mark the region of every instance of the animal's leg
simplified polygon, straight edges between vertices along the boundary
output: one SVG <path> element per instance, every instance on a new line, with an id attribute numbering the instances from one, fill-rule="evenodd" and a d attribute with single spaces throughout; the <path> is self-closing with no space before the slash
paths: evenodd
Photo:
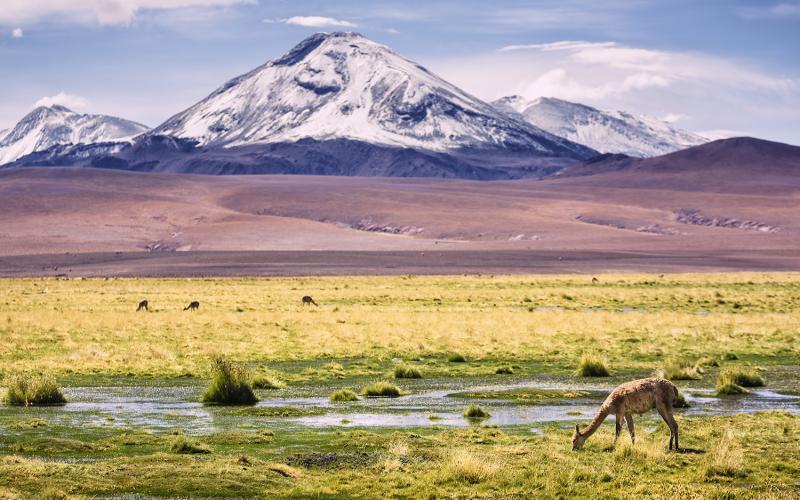
<path id="1" fill-rule="evenodd" d="M 631 437 L 631 441 L 635 444 L 635 436 L 634 423 L 633 418 L 631 414 L 626 414 L 625 417 L 629 433 Z"/>
<path id="2" fill-rule="evenodd" d="M 672 450 L 673 448 L 673 441 L 675 441 L 677 448 L 677 441 L 676 437 L 677 433 L 677 425 L 671 415 L 671 413 L 668 409 L 660 405 L 656 407 L 659 414 L 665 422 L 670 430 L 670 434 L 669 449 Z"/>
<path id="3" fill-rule="evenodd" d="M 678 426 L 676 421 L 670 409 L 667 412 L 667 416 L 671 425 L 672 430 L 671 431 L 674 437 L 675 450 L 678 451 L 680 450 L 679 445 L 679 435 Z"/>
<path id="4" fill-rule="evenodd" d="M 614 444 L 615 446 L 618 439 L 622 429 L 622 424 L 623 414 L 619 413 L 616 414 L 615 429 L 615 433 Z"/>

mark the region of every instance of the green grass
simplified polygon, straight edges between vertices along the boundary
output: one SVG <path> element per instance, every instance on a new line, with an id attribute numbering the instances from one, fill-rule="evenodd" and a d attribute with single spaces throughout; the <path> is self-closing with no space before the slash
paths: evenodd
<path id="1" fill-rule="evenodd" d="M 686 399 L 684 393 L 679 391 L 676 399 L 673 406 L 675 408 L 688 408 L 691 406 Z"/>
<path id="2" fill-rule="evenodd" d="M 9 377 L 6 381 L 7 387 L 5 398 L 5 403 L 16 406 L 35 406 L 65 404 L 66 400 L 54 377 L 46 375 L 29 374 L 20 374 Z"/>
<path id="3" fill-rule="evenodd" d="M 719 375 L 719 382 L 723 384 L 727 383 L 731 383 L 745 387 L 761 387 L 765 386 L 765 380 L 755 369 L 749 368 L 724 368 Z"/>
<path id="4" fill-rule="evenodd" d="M 449 357 L 447 358 L 448 362 L 453 363 L 465 363 L 466 361 L 466 357 L 461 354 L 457 353 L 453 353 L 447 356 Z"/>
<path id="5" fill-rule="evenodd" d="M 718 375 L 717 384 L 717 393 L 721 395 L 731 395 L 746 394 L 749 392 L 745 387 L 761 387 L 765 385 L 765 379 L 755 370 L 751 368 L 732 367 L 722 369 Z"/>
<path id="6" fill-rule="evenodd" d="M 256 374 L 251 377 L 251 385 L 253 389 L 266 390 L 271 390 L 282 389 L 286 385 L 276 378 L 272 376 L 264 374 Z"/>
<path id="7" fill-rule="evenodd" d="M 235 363 L 220 356 L 212 358 L 211 367 L 211 383 L 201 397 L 201 402 L 206 403 L 233 405 L 254 405 L 258 400 L 254 393 L 249 380 L 249 374 L 243 365 Z"/>
<path id="8" fill-rule="evenodd" d="M 571 390 L 549 389 L 527 388 L 521 388 L 517 389 L 498 390 L 478 391 L 467 391 L 448 394 L 449 397 L 472 399 L 491 399 L 510 400 L 519 404 L 524 403 L 541 404 L 563 399 L 570 399 L 587 397 L 591 394 L 587 391 Z"/>
<path id="9" fill-rule="evenodd" d="M 658 420 L 653 432 L 638 432 L 635 446 L 624 440 L 612 451 L 614 424 L 603 425 L 580 453 L 571 452 L 570 425 L 553 424 L 541 426 L 541 435 L 531 435 L 528 426 L 506 429 L 480 425 L 462 429 L 362 430 L 276 432 L 270 439 L 251 443 L 234 434 L 215 434 L 194 438 L 213 445 L 213 453 L 200 455 L 173 453 L 170 449 L 177 436 L 113 431 L 77 439 L 86 429 L 65 429 L 58 431 L 62 443 L 42 445 L 36 435 L 0 435 L 0 449 L 8 450 L 13 442 L 37 455 L 0 453 L 0 497 L 39 498 L 45 490 L 66 492 L 75 497 L 183 497 L 190 495 L 211 497 L 342 498 L 476 498 L 590 498 L 796 498 L 800 456 L 795 450 L 800 428 L 800 416 L 782 412 L 764 412 L 758 414 L 684 418 L 677 413 L 682 445 L 699 453 L 674 453 L 667 450 L 668 430 Z M 98 456 L 103 460 L 83 462 L 63 459 Z"/>
<path id="10" fill-rule="evenodd" d="M 506 365 L 504 366 L 499 367 L 495 370 L 495 374 L 504 375 L 509 375 L 514 373 L 513 367 Z"/>
<path id="11" fill-rule="evenodd" d="M 489 413 L 478 405 L 476 404 L 471 404 L 463 411 L 463 416 L 470 419 L 485 419 L 490 417 Z"/>
<path id="12" fill-rule="evenodd" d="M 584 354 L 579 361 L 578 367 L 576 371 L 576 374 L 581 377 L 606 377 L 610 376 L 610 373 L 604 362 L 598 358 L 588 354 Z"/>
<path id="13" fill-rule="evenodd" d="M 191 439 L 184 435 L 181 434 L 176 436 L 170 444 L 169 449 L 172 453 L 183 454 L 207 454 L 211 453 L 210 448 L 204 444 Z"/>
<path id="14" fill-rule="evenodd" d="M 401 396 L 402 393 L 398 387 L 390 382 L 380 381 L 368 385 L 362 388 L 361 394 L 368 397 L 388 397 L 392 398 Z"/>
<path id="15" fill-rule="evenodd" d="M 397 365 L 394 370 L 394 377 L 400 379 L 418 379 L 423 377 L 419 369 L 415 367 L 404 365 Z"/>
<path id="16" fill-rule="evenodd" d="M 662 371 L 662 377 L 671 380 L 700 380 L 705 372 L 702 366 L 697 362 L 692 362 L 689 360 L 684 359 L 682 360 L 675 360 L 666 365 Z"/>
<path id="17" fill-rule="evenodd" d="M 351 389 L 344 388 L 336 391 L 331 394 L 329 398 L 331 402 L 350 402 L 359 400 L 358 395 Z"/>
<path id="18" fill-rule="evenodd" d="M 455 377 L 480 374 L 504 364 L 523 366 L 526 374 L 544 373 L 566 375 L 575 369 L 574 362 L 585 352 L 603 356 L 616 373 L 650 374 L 673 355 L 695 360 L 707 356 L 720 359 L 726 352 L 759 364 L 765 359 L 786 364 L 800 364 L 800 351 L 795 347 L 796 325 L 800 323 L 800 281 L 793 273 L 669 274 L 663 278 L 638 274 L 602 275 L 598 284 L 588 285 L 584 276 L 412 276 L 382 277 L 57 280 L 40 278 L 3 280 L 0 334 L 5 348 L 0 350 L 0 370 L 7 375 L 27 371 L 52 373 L 61 380 L 83 376 L 205 377 L 209 358 L 216 353 L 253 365 L 356 359 L 366 360 L 357 373 L 375 378 L 394 368 L 388 360 L 396 358 L 429 360 L 419 366 L 426 378 L 449 372 Z M 281 373 L 280 378 L 287 383 L 351 378 L 354 366 L 343 363 L 344 370 L 321 368 Z M 310 287 L 326 296 L 325 314 L 311 314 L 296 307 L 297 290 Z M 202 315 L 175 315 L 190 295 L 205 303 Z M 154 298 L 158 306 L 150 315 L 135 314 L 135 305 L 143 294 Z M 718 291 L 731 303 L 748 304 L 738 311 L 715 302 Z M 441 353 L 458 353 L 470 362 L 458 366 Z M 619 313 L 622 308 L 635 309 L 637 314 Z M 526 297 L 538 306 L 531 312 Z"/>

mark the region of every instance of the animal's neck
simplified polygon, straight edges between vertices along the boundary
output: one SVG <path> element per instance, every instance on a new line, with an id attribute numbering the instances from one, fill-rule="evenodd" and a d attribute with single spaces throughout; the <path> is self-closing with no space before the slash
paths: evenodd
<path id="1" fill-rule="evenodd" d="M 591 422 L 586 428 L 581 431 L 581 435 L 585 436 L 587 438 L 593 434 L 600 426 L 607 417 L 609 413 L 605 407 L 601 407 Z"/>

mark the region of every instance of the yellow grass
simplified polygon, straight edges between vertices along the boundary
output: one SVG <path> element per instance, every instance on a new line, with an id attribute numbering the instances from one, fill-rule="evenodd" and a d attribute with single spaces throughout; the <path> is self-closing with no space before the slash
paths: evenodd
<path id="1" fill-rule="evenodd" d="M 800 352 L 800 287 L 797 273 L 680 275 L 605 275 L 594 286 L 586 276 L 440 277 L 355 277 L 256 279 L 95 279 L 79 280 L 25 279 L 3 280 L 0 307 L 0 368 L 6 374 L 37 369 L 57 374 L 125 373 L 154 375 L 205 375 L 208 359 L 217 353 L 239 361 L 256 360 L 266 361 L 358 357 L 380 358 L 442 356 L 459 351 L 470 361 L 490 359 L 535 359 L 571 371 L 581 353 L 589 352 L 625 369 L 652 369 L 677 356 L 696 358 L 732 352 L 742 355 L 796 358 Z M 323 304 L 318 308 L 302 308 L 300 298 L 309 293 Z M 181 311 L 191 299 L 202 303 L 199 312 Z M 134 312 L 141 299 L 150 301 L 152 312 Z"/>

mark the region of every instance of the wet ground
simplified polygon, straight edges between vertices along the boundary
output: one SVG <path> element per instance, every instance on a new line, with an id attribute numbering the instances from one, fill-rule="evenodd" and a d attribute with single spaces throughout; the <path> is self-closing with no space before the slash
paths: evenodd
<path id="1" fill-rule="evenodd" d="M 537 425 L 555 422 L 583 421 L 591 417 L 613 386 L 601 384 L 566 384 L 548 380 L 524 380 L 502 385 L 449 380 L 417 380 L 398 384 L 410 394 L 396 398 L 367 398 L 351 403 L 331 403 L 327 395 L 340 386 L 319 386 L 312 388 L 293 388 L 259 392 L 260 402 L 254 407 L 207 406 L 198 403 L 203 387 L 194 385 L 146 387 L 76 387 L 64 389 L 69 404 L 61 406 L 30 408 L 0 406 L 0 429 L 5 433 L 48 434 L 53 426 L 88 429 L 131 429 L 167 432 L 179 429 L 197 435 L 264 428 L 303 429 L 332 429 L 344 427 L 375 428 L 409 428 L 430 426 L 463 427 L 475 424 L 462 416 L 463 410 L 471 403 L 478 403 L 492 415 L 480 423 L 501 426 L 530 426 L 530 432 L 538 432 Z M 688 416 L 758 412 L 765 410 L 780 410 L 800 414 L 800 396 L 769 389 L 755 389 L 748 395 L 733 397 L 714 397 L 712 388 L 693 388 L 683 390 L 690 408 L 675 410 Z M 583 391 L 578 397 L 554 398 L 544 401 L 459 397 L 453 395 L 462 392 L 501 391 L 522 388 Z M 37 428 L 20 429 L 14 423 L 39 418 L 48 424 Z M 652 413 L 643 417 L 647 421 L 657 421 L 657 414 Z"/>

